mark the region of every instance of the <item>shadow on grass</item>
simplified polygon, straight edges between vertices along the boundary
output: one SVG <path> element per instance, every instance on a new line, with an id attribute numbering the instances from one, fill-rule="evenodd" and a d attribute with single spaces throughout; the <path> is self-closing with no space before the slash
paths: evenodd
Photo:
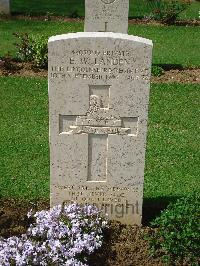
<path id="1" fill-rule="evenodd" d="M 169 203 L 173 203 L 179 198 L 177 197 L 160 197 L 156 198 L 144 198 L 143 207 L 143 220 L 142 222 L 143 226 L 149 226 L 151 221 L 155 219 L 156 217 L 160 215 L 162 211 L 166 209 L 169 204 Z"/>
<path id="2" fill-rule="evenodd" d="M 186 68 L 182 66 L 184 65 L 178 64 L 153 64 L 153 66 L 161 67 L 162 69 L 166 71 L 173 70 L 183 70 Z"/>

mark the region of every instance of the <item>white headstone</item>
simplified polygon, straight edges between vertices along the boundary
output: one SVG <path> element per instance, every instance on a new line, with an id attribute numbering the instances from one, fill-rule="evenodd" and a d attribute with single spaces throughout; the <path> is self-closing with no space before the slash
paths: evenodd
<path id="1" fill-rule="evenodd" d="M 145 39 L 124 34 L 106 33 L 88 33 L 84 32 L 57 36 L 49 38 L 49 96 L 50 118 L 50 147 L 51 169 L 51 206 L 59 203 L 73 201 L 84 203 L 94 204 L 104 211 L 108 213 L 110 218 L 126 224 L 141 224 L 143 192 L 146 137 L 152 50 L 152 41 Z"/>
<path id="2" fill-rule="evenodd" d="M 85 0 L 85 27 L 84 31 L 89 32 L 110 32 L 123 33 L 127 33 L 128 27 L 128 20 L 129 4 L 129 0 Z"/>
<path id="3" fill-rule="evenodd" d="M 8 14 L 6 15 L 10 14 L 10 0 L 0 0 L 0 14 Z"/>

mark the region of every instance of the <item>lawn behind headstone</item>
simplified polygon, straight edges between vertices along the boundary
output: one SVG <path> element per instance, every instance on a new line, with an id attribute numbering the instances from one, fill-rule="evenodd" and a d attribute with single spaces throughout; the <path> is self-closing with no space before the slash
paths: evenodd
<path id="1" fill-rule="evenodd" d="M 154 45 L 153 60 L 153 64 L 170 65 L 174 65 L 179 68 L 184 67 L 199 66 L 200 59 L 199 46 L 200 41 L 199 28 L 190 26 L 186 27 L 182 26 L 166 26 L 134 25 L 129 25 L 129 34 L 139 36 L 153 40 Z M 47 37 L 66 33 L 83 31 L 83 24 L 76 22 L 66 22 L 44 21 L 18 20 L 3 20 L 0 24 L 0 37 L 1 41 L 0 46 L 0 56 L 4 56 L 9 53 L 11 56 L 16 57 L 16 49 L 14 43 L 18 42 L 12 33 L 21 32 L 40 37 L 42 35 Z"/>
<path id="2" fill-rule="evenodd" d="M 13 14 L 38 15 L 46 15 L 48 14 L 66 16 L 84 16 L 85 12 L 84 0 L 40 0 L 25 1 L 23 0 L 12 0 L 11 3 L 11 11 Z M 151 12 L 151 5 L 149 5 L 147 0 L 130 0 L 129 17 L 139 17 L 150 16 Z M 198 1 L 192 1 L 190 6 L 184 11 L 180 13 L 178 17 L 183 20 L 192 19 L 198 19 L 199 17 L 198 10 L 199 12 L 199 5 L 200 5 Z"/>

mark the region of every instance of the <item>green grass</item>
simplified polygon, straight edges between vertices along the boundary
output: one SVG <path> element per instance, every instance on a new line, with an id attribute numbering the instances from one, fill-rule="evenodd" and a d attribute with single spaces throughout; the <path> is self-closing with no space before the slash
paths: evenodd
<path id="1" fill-rule="evenodd" d="M 200 62 L 199 44 L 200 40 L 199 27 L 168 26 L 167 27 L 161 26 L 135 25 L 129 25 L 129 34 L 141 36 L 147 38 L 152 39 L 154 44 L 153 61 L 154 64 L 172 64 L 186 66 L 199 66 Z M 14 44 L 17 40 L 13 35 L 14 32 L 26 32 L 35 36 L 39 35 L 51 36 L 71 32 L 83 31 L 83 23 L 56 22 L 50 21 L 10 20 L 3 20 L 0 24 L 0 56 L 5 56 L 9 51 L 12 56 L 16 56 L 16 50 Z"/>
<path id="2" fill-rule="evenodd" d="M 1 104 L 0 111 L 0 134 L 1 138 L 0 143 L 0 196 L 8 197 L 37 198 L 47 198 L 49 195 L 49 180 L 48 137 L 48 112 L 47 89 L 47 83 L 45 79 L 17 78 L 7 78 L 3 77 L 0 78 L 1 90 L 0 100 Z"/>
<path id="3" fill-rule="evenodd" d="M 165 197 L 186 195 L 196 189 L 200 189 L 199 169 L 200 161 L 200 135 L 199 124 L 200 108 L 199 110 L 200 100 L 199 95 L 200 85 L 160 84 L 152 87 L 150 100 L 149 115 L 149 127 L 148 136 L 147 155 L 146 172 L 145 195 L 150 197 L 167 196 Z"/>
<path id="4" fill-rule="evenodd" d="M 73 32 L 83 31 L 83 25 L 80 23 L 69 23 L 61 22 L 45 21 L 41 21 L 19 20 L 3 20 L 5 21 L 0 21 L 0 56 L 4 55 L 9 52 L 12 56 L 16 56 L 16 49 L 14 43 L 16 43 L 17 39 L 13 36 L 13 33 L 18 32 L 24 33 L 25 32 L 31 34 L 35 36 L 39 36 L 43 35 L 45 36 L 49 36 Z"/>
<path id="5" fill-rule="evenodd" d="M 75 10 L 79 16 L 84 16 L 85 10 L 84 12 L 85 6 L 85 1 L 83 0 L 34 0 L 30 1 L 18 0 L 13 0 L 11 3 L 11 12 L 14 13 L 24 14 L 41 15 L 45 15 L 48 13 L 53 15 L 70 16 Z"/>
<path id="6" fill-rule="evenodd" d="M 0 196 L 5 197 L 28 199 L 49 198 L 49 161 L 48 138 L 48 108 L 47 81 L 43 79 L 15 77 L 0 77 L 1 90 L 0 99 L 1 104 L 0 115 Z M 165 197 L 186 195 L 199 188 L 199 167 L 200 163 L 198 126 L 199 120 L 199 85 L 192 85 L 164 84 L 162 85 L 153 85 L 151 89 L 148 138 L 145 183 L 145 198 Z"/>
<path id="7" fill-rule="evenodd" d="M 196 20 L 200 19 L 199 13 L 200 9 L 200 2 L 198 1 L 196 1 L 192 3 L 186 10 L 181 13 L 180 12 L 179 18 L 183 20 L 192 19 L 198 19 Z"/>
<path id="8" fill-rule="evenodd" d="M 42 35 L 50 37 L 50 36 L 55 35 L 73 32 L 83 31 L 83 24 L 81 23 L 67 23 L 63 22 L 43 21 L 18 20 L 3 20 L 5 21 L 0 21 L 0 56 L 2 56 L 8 53 L 9 52 L 12 56 L 16 56 L 16 49 L 14 44 L 18 41 L 13 35 L 13 33 L 17 32 L 21 32 L 21 33 L 25 32 L 35 36 L 40 36 Z"/>
<path id="9" fill-rule="evenodd" d="M 26 14 L 39 15 L 45 15 L 48 13 L 55 15 L 68 16 L 72 15 L 75 10 L 79 16 L 83 17 L 85 14 L 85 1 L 83 0 L 51 0 L 47 1 L 43 0 L 26 1 L 22 0 L 13 0 L 11 3 L 11 9 L 12 13 Z M 145 0 L 130 0 L 129 16 L 132 17 L 141 17 L 150 12 L 148 5 L 147 5 Z"/>
<path id="10" fill-rule="evenodd" d="M 79 16 L 84 16 L 85 12 L 84 0 L 34 0 L 30 1 L 18 0 L 12 0 L 11 3 L 11 11 L 14 13 L 25 14 L 40 15 L 44 15 L 48 13 L 56 15 L 60 15 L 71 16 L 75 12 Z M 147 4 L 148 0 L 130 0 L 130 4 L 129 15 L 131 17 L 142 17 L 150 15 L 151 11 L 150 6 Z M 194 19 L 199 17 L 198 12 L 200 9 L 200 5 L 197 0 L 190 5 L 188 9 L 180 14 L 180 19 Z"/>
<path id="11" fill-rule="evenodd" d="M 153 40 L 154 47 L 153 54 L 153 64 L 169 64 L 187 66 L 200 66 L 200 59 L 199 46 L 200 40 L 199 27 L 170 26 L 159 26 L 131 25 L 129 28 L 129 34 L 136 35 L 147 38 Z"/>

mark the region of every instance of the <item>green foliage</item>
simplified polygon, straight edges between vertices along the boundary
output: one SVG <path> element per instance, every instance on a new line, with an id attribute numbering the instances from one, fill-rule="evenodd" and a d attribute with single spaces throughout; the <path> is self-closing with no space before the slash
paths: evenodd
<path id="1" fill-rule="evenodd" d="M 17 55 L 20 60 L 25 61 L 32 61 L 35 66 L 38 67 L 43 68 L 47 68 L 48 62 L 48 55 L 47 38 L 43 36 L 39 37 L 35 37 L 31 36 L 26 33 L 14 33 L 14 37 L 15 35 L 17 37 L 19 41 L 16 45 L 18 52 L 17 50 Z"/>
<path id="2" fill-rule="evenodd" d="M 199 0 L 195 0 L 197 1 L 191 1 L 190 5 L 189 6 L 189 7 L 179 14 L 178 18 L 181 20 L 199 20 L 200 18 L 199 16 L 200 4 Z"/>
<path id="3" fill-rule="evenodd" d="M 159 66 L 152 66 L 152 75 L 157 77 L 161 76 L 164 72 L 163 68 Z"/>
<path id="4" fill-rule="evenodd" d="M 41 38 L 37 38 L 33 39 L 33 44 L 32 48 L 33 52 L 33 61 L 35 65 L 36 66 L 38 67 L 47 69 L 48 65 L 48 42 L 46 37 L 39 37 Z"/>
<path id="5" fill-rule="evenodd" d="M 152 13 L 152 17 L 157 20 L 160 20 L 167 24 L 173 24 L 176 20 L 179 14 L 180 13 L 186 9 L 189 5 L 189 2 L 178 0 L 149 0 L 148 3 L 149 6 Z"/>
<path id="6" fill-rule="evenodd" d="M 17 38 L 19 42 L 17 43 L 15 43 L 17 50 L 17 56 L 20 60 L 25 61 L 32 61 L 33 59 L 32 38 L 26 33 L 13 33 L 13 35 Z"/>
<path id="7" fill-rule="evenodd" d="M 197 192 L 190 196 L 179 199 L 175 204 L 171 203 L 166 210 L 162 212 L 161 216 L 156 218 L 154 222 L 152 222 L 152 226 L 157 229 L 151 233 L 150 238 L 150 244 L 152 251 L 153 255 L 161 255 L 165 262 L 167 262 L 171 265 L 177 265 L 185 263 L 185 265 L 198 265 L 198 261 L 200 252 L 200 247 L 199 243 L 200 235 L 200 197 Z"/>
<path id="8" fill-rule="evenodd" d="M 69 11 L 68 16 L 68 17 L 73 18 L 78 18 L 79 17 L 78 10 L 77 9 L 73 9 Z"/>

